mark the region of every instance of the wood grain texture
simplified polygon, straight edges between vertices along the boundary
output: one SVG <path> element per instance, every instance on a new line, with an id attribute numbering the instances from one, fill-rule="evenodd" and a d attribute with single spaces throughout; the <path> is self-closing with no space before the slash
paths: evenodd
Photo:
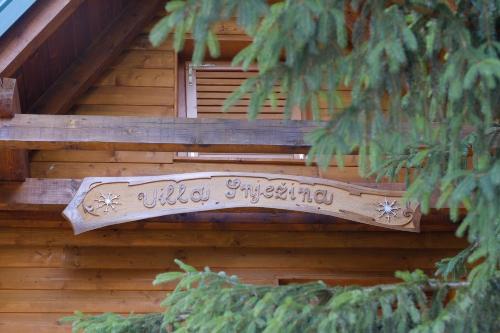
<path id="1" fill-rule="evenodd" d="M 182 230 L 205 231 L 217 231 L 274 232 L 278 231 L 301 232 L 367 232 L 384 231 L 384 235 L 396 231 L 388 229 L 381 229 L 375 226 L 366 225 L 331 217 L 305 213 L 266 209 L 266 210 L 241 209 L 210 212 L 204 212 L 165 216 L 123 224 L 109 229 L 116 230 L 133 230 L 139 233 L 143 230 L 172 231 Z M 34 228 L 38 229 L 55 228 L 66 230 L 70 230 L 72 225 L 61 217 L 61 209 L 47 210 L 0 210 L 0 227 L 7 228 Z M 421 227 L 422 233 L 454 233 L 457 225 L 451 222 L 445 210 L 431 210 L 431 214 L 422 216 Z"/>
<path id="2" fill-rule="evenodd" d="M 170 291 L 174 289 L 176 283 L 170 283 L 154 286 L 151 281 L 163 270 L 141 269 L 75 269 L 53 268 L 3 268 L 0 277 L 0 283 L 1 289 L 34 290 L 114 290 L 137 291 L 161 290 Z M 334 270 L 315 270 L 309 271 L 304 269 L 275 270 L 271 269 L 232 269 L 226 273 L 237 275 L 243 282 L 261 284 L 276 284 L 278 278 L 302 277 L 301 278 L 328 277 L 333 280 L 355 278 L 360 280 L 364 277 L 360 274 L 347 272 L 334 272 Z M 366 275 L 364 280 L 387 278 L 387 274 L 375 274 Z M 224 268 L 213 267 L 217 270 Z"/>
<path id="3" fill-rule="evenodd" d="M 216 34 L 219 41 L 251 41 L 251 37 L 246 34 L 243 29 L 238 26 L 235 19 L 215 23 L 212 29 Z M 165 12 L 161 12 L 156 15 L 149 24 L 146 25 L 143 29 L 143 33 L 148 33 L 153 27 L 165 14 Z M 191 40 L 193 39 L 192 35 L 189 32 L 186 36 L 186 39 Z"/>
<path id="4" fill-rule="evenodd" d="M 114 58 L 122 51 L 150 18 L 160 1 L 156 0 L 154 1 L 135 1 L 131 3 L 115 21 L 86 51 L 79 60 L 70 67 L 33 106 L 31 110 L 37 113 L 42 113 L 61 114 L 67 112 L 71 107 L 74 99 L 85 91 L 99 75 L 105 67 L 111 63 Z"/>
<path id="5" fill-rule="evenodd" d="M 150 117 L 174 117 L 174 110 L 173 106 L 143 106 L 121 105 L 75 105 L 72 110 L 73 113 L 77 115 L 82 115 L 101 116 L 105 115 L 112 116 L 135 116 L 142 115 Z"/>
<path id="6" fill-rule="evenodd" d="M 361 223 L 377 225 L 385 228 L 418 233 L 421 215 L 419 203 L 412 201 L 403 202 L 404 191 L 390 191 L 370 188 L 333 180 L 311 177 L 250 172 L 201 172 L 199 173 L 183 173 L 153 177 L 90 177 L 83 180 L 78 191 L 62 213 L 72 223 L 75 234 L 112 225 L 154 217 L 184 213 L 237 208 L 265 208 L 307 212 L 315 214 L 328 215 Z"/>
<path id="7" fill-rule="evenodd" d="M 317 167 L 271 161 L 250 162 L 239 160 L 226 161 L 178 159 L 156 147 L 143 145 L 137 149 L 154 151 L 121 151 L 107 144 L 89 151 L 67 143 L 68 150 L 47 150 L 35 152 L 31 166 L 32 176 L 54 178 L 50 179 L 28 178 L 24 183 L 0 182 L 0 332 L 69 332 L 71 327 L 58 325 L 57 320 L 75 310 L 129 313 L 133 311 L 157 311 L 157 303 L 174 284 L 155 287 L 150 283 L 157 273 L 177 269 L 172 260 L 177 257 L 201 269 L 206 265 L 238 276 L 245 282 L 275 285 L 322 280 L 330 284 L 353 284 L 369 285 L 394 282 L 393 270 L 422 268 L 431 274 L 436 260 L 456 253 L 465 242 L 454 237 L 455 225 L 450 222 L 446 211 L 433 210 L 431 215 L 422 217 L 421 234 L 403 233 L 325 216 L 268 209 L 262 210 L 243 209 L 173 215 L 119 225 L 74 237 L 70 225 L 59 214 L 78 188 L 81 177 L 153 175 L 206 171 L 254 171 L 324 177 L 349 181 L 368 182 L 358 177 L 357 156 L 348 157 L 347 168 L 339 169 L 334 161 L 327 173 L 320 172 Z M 174 117 L 176 60 L 169 41 L 153 50 L 144 32 L 136 37 L 105 69 L 71 109 L 79 116 L 108 116 Z M 57 76 L 38 63 L 46 63 L 63 70 L 69 55 L 57 45 L 73 45 L 78 54 L 99 35 L 121 7 L 134 1 L 110 0 L 86 0 L 77 12 L 80 18 L 65 26 L 49 45 L 38 48 L 18 78 L 31 80 L 25 91 L 29 106 Z M 229 72 L 224 74 L 205 73 L 199 79 L 201 93 L 225 93 L 245 79 Z M 238 41 L 242 36 L 228 23 L 219 30 L 223 57 L 234 54 L 249 42 Z M 109 137 L 109 129 L 101 121 L 85 126 L 63 121 L 63 132 L 59 132 L 61 141 L 72 130 L 79 131 L 83 139 L 97 124 L 96 131 Z M 200 106 L 198 111 L 206 118 L 220 118 L 221 96 L 201 95 L 213 105 Z M 137 127 L 123 124 L 122 137 L 134 144 L 138 134 L 146 137 L 150 127 L 139 124 L 145 132 L 136 133 Z M 48 121 L 42 125 L 33 117 L 28 131 L 44 136 L 52 124 Z M 222 116 L 227 119 L 242 119 L 247 109 L 244 102 Z M 261 119 L 282 119 L 281 111 L 264 108 Z M 383 189 L 404 190 L 402 183 L 365 184 Z M 177 151 L 189 151 L 196 145 L 202 145 L 197 136 L 188 136 L 192 141 Z M 348 92 L 342 92 L 343 100 L 349 103 Z M 193 49 L 188 40 L 186 50 Z M 0 133 L 6 130 L 1 122 Z M 234 152 L 241 151 L 234 145 Z"/>
<path id="8" fill-rule="evenodd" d="M 116 290 L 133 291 L 142 290 L 146 291 L 155 290 L 172 291 L 175 287 L 175 283 L 170 283 L 154 286 L 151 282 L 157 274 L 162 273 L 162 270 L 136 269 L 75 269 L 53 268 L 2 268 L 2 275 L 0 275 L 0 282 L 2 289 L 9 290 L 98 290 Z M 237 275 L 241 282 L 248 283 L 274 285 L 298 280 L 307 281 L 316 281 L 320 279 L 329 284 L 334 285 L 339 284 L 346 285 L 353 282 L 365 285 L 393 282 L 397 280 L 391 273 L 383 272 L 360 273 L 356 272 L 340 272 L 333 269 L 309 269 L 305 268 L 285 269 L 266 269 L 253 268 L 249 269 L 230 269 L 225 272 L 230 275 Z M 225 267 L 210 267 L 215 271 L 225 270 Z"/>
<path id="9" fill-rule="evenodd" d="M 138 269 L 75 269 L 53 268 L 2 268 L 2 275 L 0 275 L 0 284 L 4 290 L 53 290 L 110 291 L 114 290 L 133 291 L 143 290 L 148 291 L 172 291 L 175 287 L 175 283 L 170 283 L 154 286 L 151 282 L 157 274 L 162 273 L 162 270 Z M 357 272 L 340 272 L 333 269 L 309 269 L 305 268 L 287 269 L 240 269 L 228 269 L 226 273 L 230 275 L 237 275 L 241 281 L 247 283 L 275 285 L 281 282 L 301 279 L 311 281 L 322 279 L 326 282 L 332 284 L 345 284 L 349 281 L 355 281 L 364 285 L 396 280 L 392 274 L 384 272 L 373 272 L 364 274 Z M 216 271 L 225 269 L 223 267 L 211 267 Z"/>
<path id="10" fill-rule="evenodd" d="M 236 152 L 305 153 L 310 146 L 304 141 L 304 135 L 317 128 L 318 123 L 298 121 L 259 121 L 200 119 L 180 119 L 133 117 L 87 116 L 66 115 L 62 116 L 44 115 L 26 115 L 20 114 L 9 120 L 0 120 L 0 148 L 15 149 L 46 149 L 50 150 L 63 149 L 113 150 L 176 151 L 223 152 Z M 124 92 L 121 97 L 127 98 Z"/>
<path id="11" fill-rule="evenodd" d="M 37 313 L 42 310 L 46 313 L 59 313 L 76 309 L 86 312 L 135 312 L 139 313 L 150 312 L 157 312 L 161 311 L 159 304 L 165 297 L 165 291 L 66 291 L 62 290 L 57 292 L 40 290 L 0 290 L 0 312 L 7 313 Z"/>
<path id="12" fill-rule="evenodd" d="M 30 174 L 29 160 L 28 151 L 24 150 L 2 149 L 0 147 L 0 181 L 24 181 Z"/>
<path id="13" fill-rule="evenodd" d="M 0 209 L 15 210 L 15 209 L 24 210 L 60 210 L 69 203 L 71 199 L 75 194 L 81 183 L 81 179 L 43 179 L 29 178 L 24 182 L 0 182 Z M 267 169 L 268 172 L 287 173 L 295 168 L 296 174 L 301 175 L 305 174 L 303 167 L 284 166 L 276 165 L 271 165 Z M 404 190 L 403 184 L 381 184 L 361 182 L 356 184 L 386 190 Z M 191 163 L 176 163 L 171 165 L 171 172 L 186 170 L 187 166 L 195 165 Z M 229 168 L 237 171 L 239 166 L 247 166 L 235 164 Z M 81 163 L 73 163 L 77 166 L 81 166 Z M 168 167 L 164 171 L 168 174 Z M 240 168 L 240 170 L 246 170 L 246 168 Z M 315 170 L 314 167 L 309 169 Z M 199 164 L 203 166 L 207 164 Z"/>
<path id="14" fill-rule="evenodd" d="M 153 47 L 149 40 L 149 31 L 142 33 L 136 37 L 128 47 L 129 50 L 145 50 L 168 51 L 173 51 L 172 41 L 170 38 L 168 39 L 163 43 L 156 47 Z"/>
<path id="15" fill-rule="evenodd" d="M 172 69 L 157 69 L 135 68 L 114 68 L 116 69 L 111 69 L 105 72 L 94 85 L 97 86 L 124 86 L 147 87 L 174 87 L 174 73 Z"/>
<path id="16" fill-rule="evenodd" d="M 123 52 L 113 63 L 110 67 L 119 68 L 132 68 L 155 69 L 173 69 L 175 62 L 175 55 L 173 51 L 149 50 L 128 50 L 127 52 Z"/>
<path id="17" fill-rule="evenodd" d="M 34 332 L 41 333 L 66 333 L 71 332 L 71 327 L 67 325 L 63 325 L 58 322 L 59 319 L 65 316 L 71 315 L 71 312 L 67 312 L 63 313 L 0 313 L 0 332 L 5 333 Z"/>
<path id="18" fill-rule="evenodd" d="M 174 262 L 175 257 L 201 269 L 206 266 L 239 269 L 263 268 L 268 269 L 295 269 L 299 268 L 318 269 L 334 269 L 340 272 L 344 271 L 355 272 L 391 272 L 419 268 L 426 270 L 434 269 L 436 261 L 448 256 L 456 255 L 457 249 L 352 249 L 348 248 L 340 249 L 302 249 L 258 248 L 223 248 L 211 247 L 207 248 L 169 247 L 144 247 L 140 251 L 134 247 L 113 247 L 112 251 L 107 247 L 90 247 L 24 246 L 20 247 L 0 246 L 0 267 L 20 268 L 25 267 L 78 269 L 138 269 L 177 270 L 178 266 Z"/>
<path id="19" fill-rule="evenodd" d="M 29 175 L 29 160 L 27 151 L 21 150 L 0 149 L 0 181 L 24 181 Z M 22 112 L 18 87 L 20 82 L 14 79 L 0 77 L 0 118 L 11 118 Z"/>
<path id="20" fill-rule="evenodd" d="M 126 5 L 131 2 L 127 0 L 112 0 L 106 1 L 86 0 L 59 26 L 35 52 L 32 56 L 27 59 L 18 71 L 18 79 L 25 76 L 24 91 L 22 100 L 23 110 L 30 110 L 36 102 L 50 87 L 73 63 L 78 61 L 94 40 L 98 39 L 104 30 L 113 22 L 112 18 L 118 17 Z"/>
<path id="21" fill-rule="evenodd" d="M 0 78 L 0 118 L 12 118 L 16 114 L 21 112 L 21 108 L 19 96 L 18 84 L 15 79 L 9 78 Z"/>
<path id="22" fill-rule="evenodd" d="M 190 162 L 177 162 L 169 164 L 119 163 L 103 163 L 95 162 L 91 163 L 39 162 L 31 162 L 31 168 L 32 176 L 40 178 L 69 178 L 73 177 L 80 178 L 96 176 L 101 177 L 140 176 L 146 176 L 179 173 L 186 172 L 225 171 L 239 172 L 242 171 L 253 171 L 296 175 L 313 176 L 318 176 L 318 167 L 308 167 L 301 165 L 271 164 L 251 164 L 232 162 L 219 162 L 211 163 L 208 161 L 203 161 L 196 163 Z M 332 179 L 355 182 L 363 182 L 363 178 L 358 175 L 358 170 L 356 167 L 340 169 L 336 168 L 337 172 L 331 172 Z"/>
<path id="23" fill-rule="evenodd" d="M 8 77 L 12 76 L 29 57 L 46 41 L 48 37 L 62 25 L 65 21 L 81 4 L 84 0 L 54 0 L 37 3 L 22 19 L 22 23 L 15 26 L 4 36 L 0 40 L 0 76 Z"/>
<path id="24" fill-rule="evenodd" d="M 238 231 L 216 230 L 120 230 L 107 228 L 88 232 L 75 237 L 69 229 L 41 228 L 12 228 L 0 227 L 0 246 L 77 246 L 88 247 L 92 246 L 113 247 L 127 246 L 140 248 L 164 246 L 169 247 L 201 247 L 258 248 L 264 245 L 269 248 L 324 248 L 337 249 L 346 248 L 413 249 L 461 249 L 467 246 L 467 241 L 456 237 L 451 233 L 432 233 L 412 234 L 401 232 L 386 233 L 385 231 L 356 231 L 322 232 L 306 231 L 302 232 L 290 231 Z"/>
<path id="25" fill-rule="evenodd" d="M 70 150 L 57 150 L 53 151 L 38 151 L 33 154 L 31 161 L 48 162 L 66 161 L 69 162 L 87 162 L 100 161 L 106 163 L 159 163 L 163 164 L 168 163 L 173 163 L 173 154 L 169 152 L 153 152 L 131 151 L 92 151 Z"/>
<path id="26" fill-rule="evenodd" d="M 0 183 L 0 209 L 7 209 L 15 207 L 19 207 L 19 209 L 62 209 L 67 203 L 69 198 L 73 196 L 80 184 L 80 180 L 67 180 L 61 179 L 48 182 L 30 178 L 21 183 L 13 182 L 4 182 Z"/>
<path id="27" fill-rule="evenodd" d="M 114 86 L 102 86 L 91 88 L 75 102 L 78 104 L 94 105 L 98 104 L 103 105 L 126 105 L 149 106 L 170 106 L 174 105 L 174 92 L 172 88 L 154 87 L 136 87 Z"/>

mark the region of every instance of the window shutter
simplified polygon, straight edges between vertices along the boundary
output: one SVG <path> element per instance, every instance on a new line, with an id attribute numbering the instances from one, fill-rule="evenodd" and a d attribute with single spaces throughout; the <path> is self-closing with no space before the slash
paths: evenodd
<path id="1" fill-rule="evenodd" d="M 180 117 L 183 113 L 188 118 L 205 118 L 238 119 L 247 120 L 247 110 L 249 103 L 249 96 L 244 97 L 229 109 L 228 112 L 221 112 L 224 102 L 230 94 L 234 91 L 248 78 L 257 75 L 257 68 L 252 68 L 245 72 L 240 68 L 231 67 L 228 63 L 217 62 L 195 66 L 186 62 L 185 71 L 185 80 L 186 112 L 179 112 Z M 300 160 L 304 159 L 303 154 L 272 154 L 244 153 L 240 154 L 202 153 L 191 152 L 178 155 L 196 158 L 219 160 L 238 160 L 242 159 L 247 160 Z M 286 101 L 284 97 L 279 95 L 276 108 L 271 107 L 270 102 L 266 102 L 257 119 L 283 119 L 284 108 Z M 292 114 L 292 119 L 297 120 L 302 119 L 300 111 L 298 110 Z"/>

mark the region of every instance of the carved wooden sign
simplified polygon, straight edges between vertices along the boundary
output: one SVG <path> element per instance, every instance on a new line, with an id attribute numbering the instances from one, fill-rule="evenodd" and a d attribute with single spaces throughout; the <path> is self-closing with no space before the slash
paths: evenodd
<path id="1" fill-rule="evenodd" d="M 62 213 L 72 224 L 76 234 L 114 224 L 173 214 L 233 208 L 250 207 L 271 208 L 328 215 L 359 222 L 394 229 L 415 232 L 419 231 L 420 212 L 418 204 L 413 202 L 404 203 L 402 199 L 404 192 L 379 190 L 326 179 L 274 174 L 215 172 L 206 172 L 147 177 L 129 177 L 85 178 L 75 196 Z"/>

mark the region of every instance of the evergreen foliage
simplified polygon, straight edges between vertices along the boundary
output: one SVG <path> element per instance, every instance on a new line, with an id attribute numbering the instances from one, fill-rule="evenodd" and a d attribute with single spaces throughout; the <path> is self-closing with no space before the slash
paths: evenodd
<path id="1" fill-rule="evenodd" d="M 404 281 L 400 284 L 382 285 L 371 287 L 330 287 L 321 282 L 276 287 L 272 286 L 259 286 L 240 283 L 236 276 L 229 276 L 224 272 L 213 272 L 207 268 L 201 272 L 177 260 L 184 272 L 171 272 L 159 274 L 153 284 L 160 284 L 180 279 L 175 290 L 161 303 L 167 310 L 162 314 L 135 315 L 124 317 L 109 313 L 97 316 L 86 316 L 80 313 L 65 320 L 73 323 L 73 332 L 100 333 L 165 332 L 264 332 L 268 333 L 281 332 L 449 332 L 496 332 L 500 330 L 500 318 L 498 314 L 500 303 L 500 274 L 489 280 L 483 289 L 474 289 L 430 279 L 421 271 L 396 273 Z M 450 287 L 460 288 L 455 299 L 447 304 Z M 426 292 L 431 290 L 434 296 L 429 300 Z"/>
<path id="2" fill-rule="evenodd" d="M 333 157 L 341 166 L 345 155 L 357 150 L 362 175 L 397 179 L 402 172 L 408 185 L 408 197 L 419 201 L 424 214 L 429 211 L 431 195 L 439 191 L 438 207 L 450 207 L 450 217 L 459 224 L 457 235 L 468 239 L 471 246 L 453 258 L 445 259 L 438 264 L 438 280 L 433 282 L 418 272 L 406 275 L 403 284 L 371 288 L 330 288 L 320 283 L 297 286 L 265 287 L 245 285 L 208 271 L 199 273 L 189 269 L 184 273 L 176 291 L 165 300 L 167 310 L 163 323 L 171 331 L 305 332 L 310 331 L 352 332 L 356 331 L 475 332 L 499 331 L 500 199 L 500 110 L 500 0 L 373 0 L 285 0 L 269 4 L 264 0 L 188 0 L 167 2 L 166 9 L 170 13 L 155 26 L 150 35 L 151 42 L 157 46 L 172 33 L 176 51 L 183 49 L 185 32 L 191 32 L 195 40 L 193 62 L 202 63 L 207 49 L 212 57 L 220 55 L 219 44 L 213 29 L 215 23 L 237 16 L 237 22 L 254 41 L 234 58 L 233 64 L 246 68 L 257 63 L 259 75 L 247 80 L 226 102 L 225 109 L 245 94 L 250 94 L 249 117 L 255 118 L 264 102 L 277 100 L 272 86 L 279 85 L 287 96 L 286 114 L 290 115 L 293 107 L 310 108 L 316 120 L 320 118 L 320 103 L 326 103 L 330 118 L 307 138 L 312 144 L 308 158 L 325 168 Z M 457 290 L 453 301 L 444 302 L 446 280 L 465 278 L 470 284 Z M 127 319 L 107 316 L 101 317 L 77 317 L 76 326 L 95 321 L 95 326 L 113 317 L 119 322 Z M 351 105 L 343 105 L 338 90 L 342 85 L 352 87 Z M 434 299 L 428 305 L 423 290 L 431 284 L 437 285 Z M 109 332 L 105 330 L 92 330 L 94 326 L 79 326 L 89 332 Z M 158 280 L 179 276 L 159 275 Z"/>

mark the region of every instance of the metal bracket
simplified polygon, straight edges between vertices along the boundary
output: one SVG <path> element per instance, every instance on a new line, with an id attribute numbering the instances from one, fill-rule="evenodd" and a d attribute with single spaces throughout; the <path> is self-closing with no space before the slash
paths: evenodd
<path id="1" fill-rule="evenodd" d="M 196 69 L 203 68 L 208 68 L 217 66 L 214 64 L 205 64 L 195 65 L 190 63 L 188 66 L 188 85 L 191 86 L 193 85 L 194 79 L 194 72 Z"/>

